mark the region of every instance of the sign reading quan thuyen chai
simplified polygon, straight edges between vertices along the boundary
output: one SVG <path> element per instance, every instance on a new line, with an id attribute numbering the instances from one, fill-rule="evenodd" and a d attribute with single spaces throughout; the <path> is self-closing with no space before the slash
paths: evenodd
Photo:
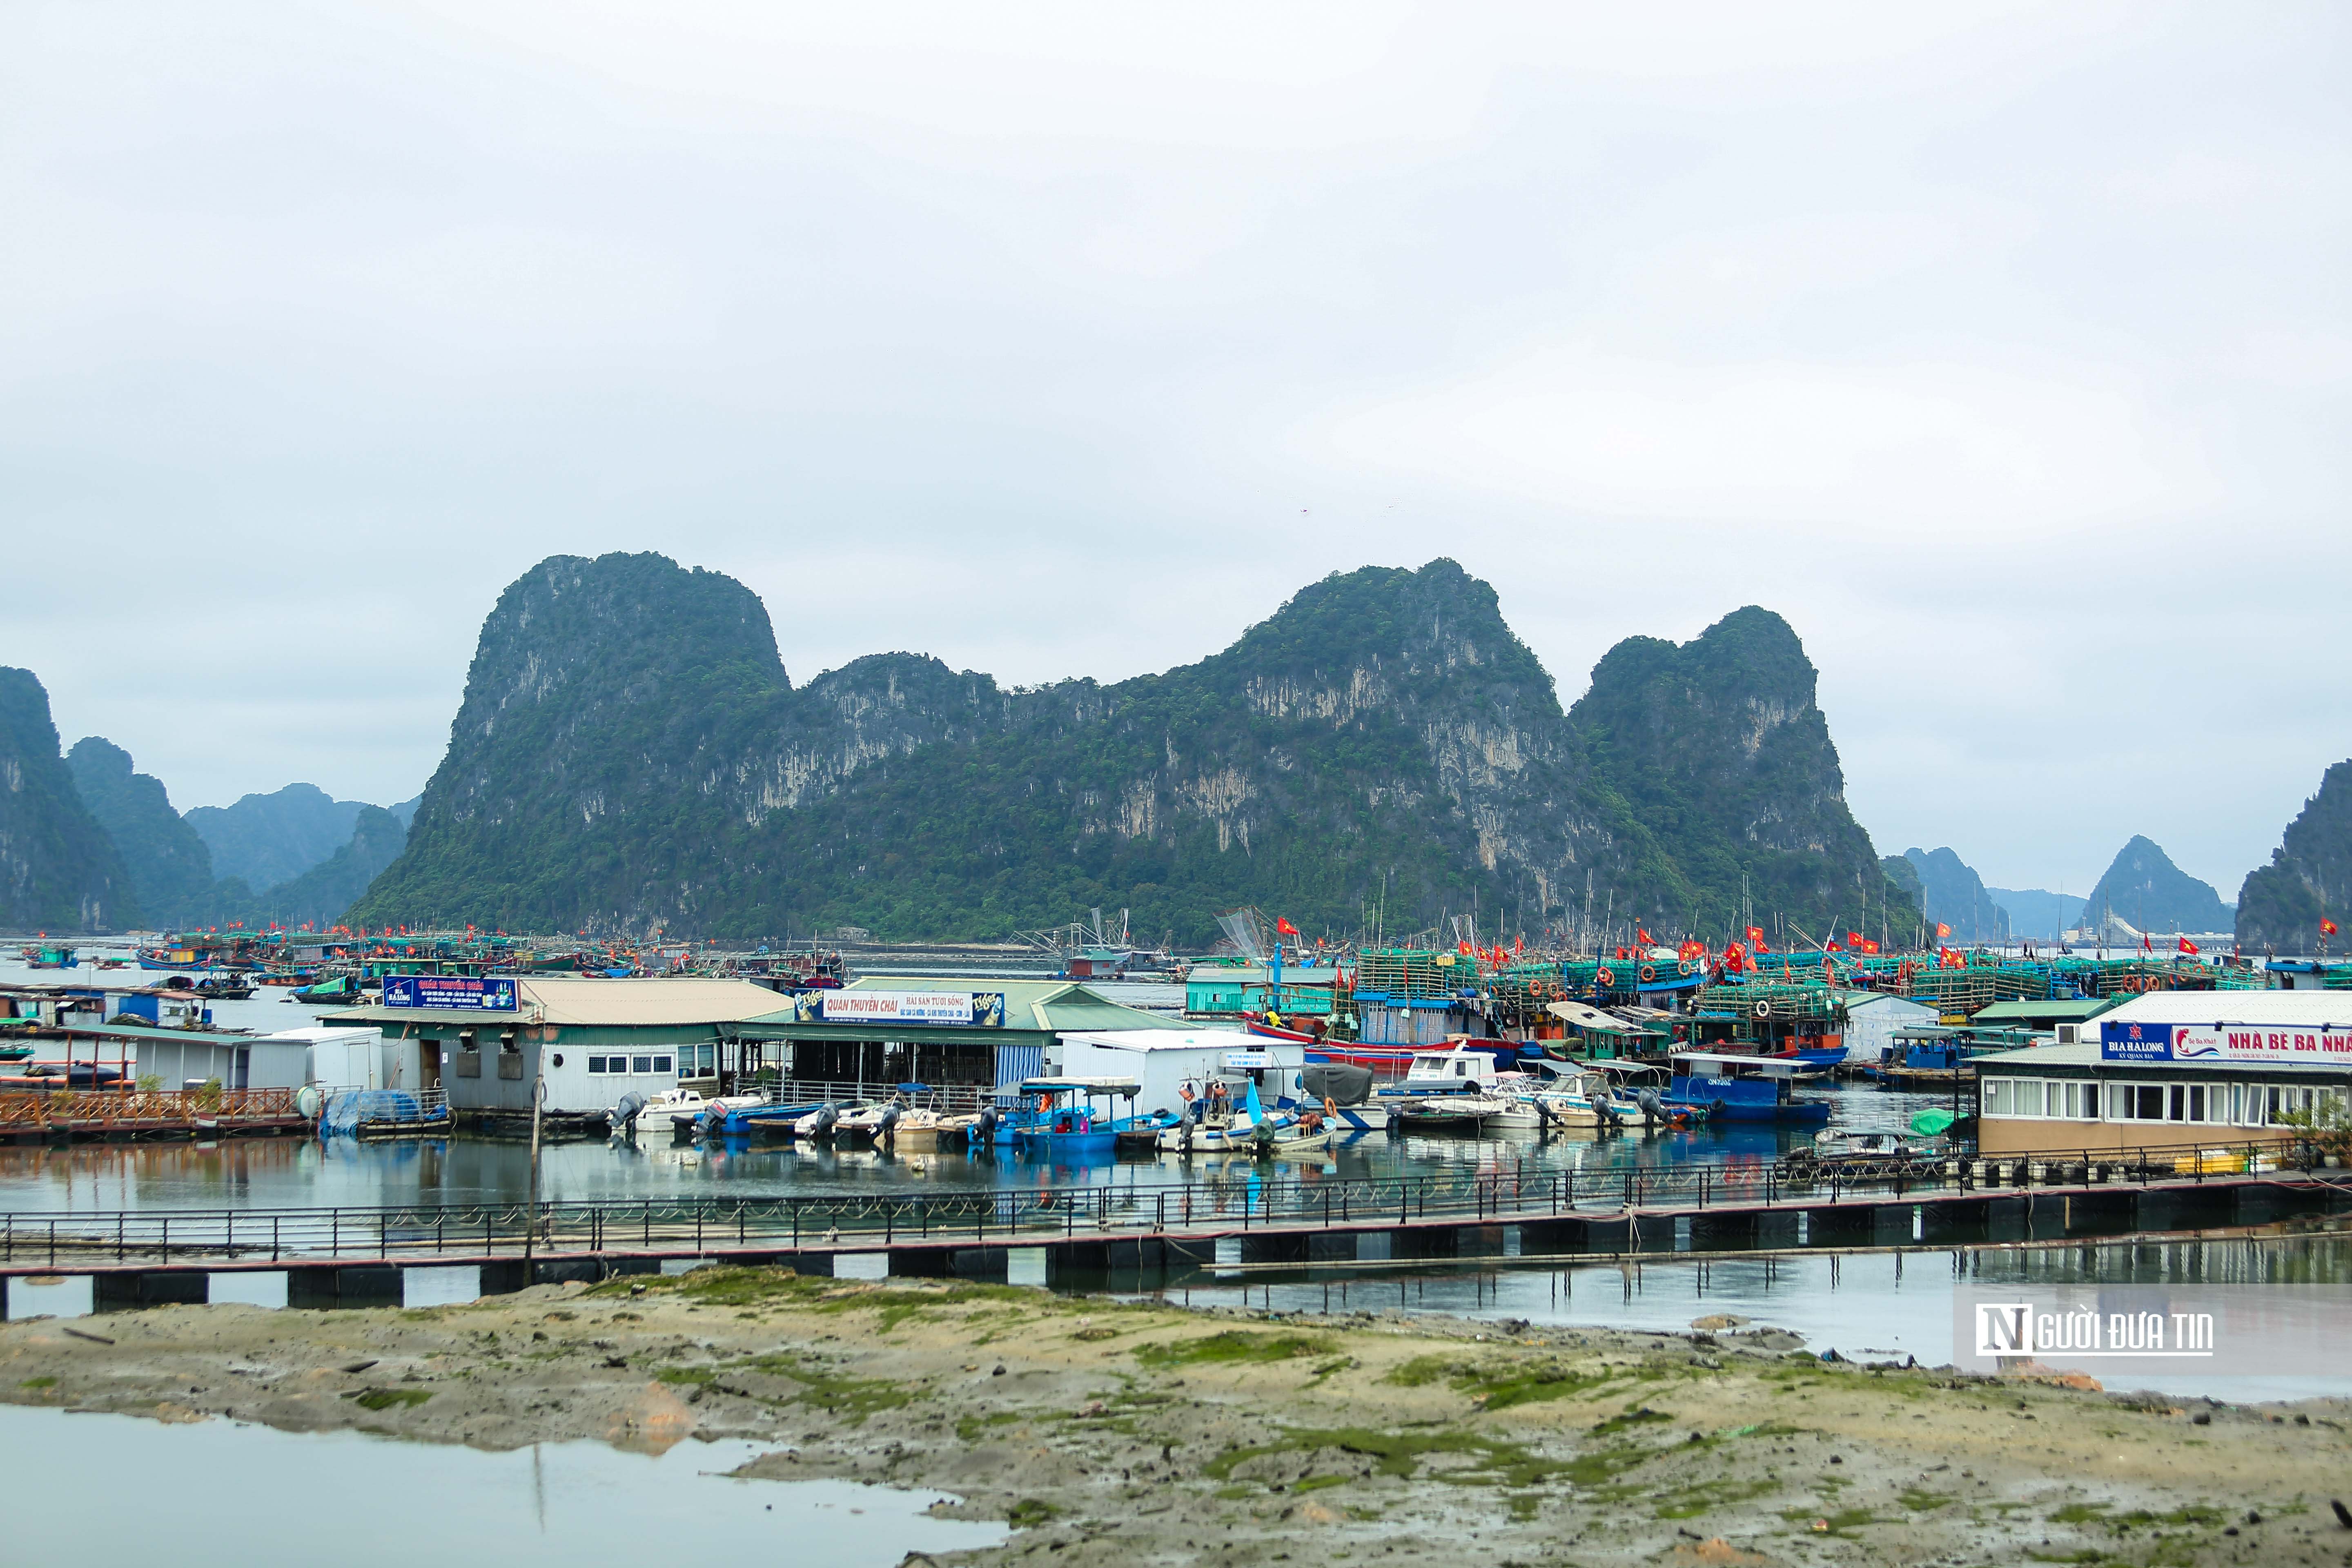
<path id="1" fill-rule="evenodd" d="M 1002 993 L 918 992 L 838 989 L 800 994 L 795 997 L 796 1010 L 805 1015 L 812 1005 L 817 1014 L 805 1021 L 898 1023 L 913 1025 L 1003 1027 L 1004 1020 L 1004 998 Z"/>
<path id="2" fill-rule="evenodd" d="M 2101 1024 L 2102 1058 L 2110 1061 L 2230 1061 L 2352 1064 L 2352 1025 L 2294 1028 L 2231 1024 L 2170 1025 L 2107 1021 Z"/>
<path id="3" fill-rule="evenodd" d="M 448 976 L 391 976 L 384 981 L 382 1005 L 387 1007 L 481 1012 L 513 1012 L 518 1008 L 515 980 L 502 977 L 477 978 Z"/>

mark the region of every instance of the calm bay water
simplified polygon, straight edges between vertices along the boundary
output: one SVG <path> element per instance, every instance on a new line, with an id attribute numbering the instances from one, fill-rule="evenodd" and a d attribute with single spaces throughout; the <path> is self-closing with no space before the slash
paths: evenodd
<path id="1" fill-rule="evenodd" d="M 612 1556 L 698 1557 L 728 1562 L 804 1561 L 887 1568 L 911 1552 L 943 1552 L 996 1545 L 1010 1533 L 1003 1524 L 931 1518 L 924 1512 L 940 1496 L 835 1481 L 732 1480 L 722 1475 L 766 1451 L 748 1442 L 683 1443 L 655 1458 L 586 1441 L 499 1452 L 345 1434 L 295 1434 L 221 1420 L 189 1425 L 0 1405 L 0 1458 L 19 1496 L 42 1500 L 39 1507 L 16 1510 L 7 1528 L 7 1562 L 32 1563 L 168 1562 L 187 1568 L 309 1568 L 323 1560 L 353 1568 L 408 1568 L 424 1561 L 454 1568 Z M 190 1521 L 219 1521 L 239 1495 L 261 1508 L 246 1524 L 191 1529 Z M 123 1506 L 127 1483 L 137 1506 Z"/>

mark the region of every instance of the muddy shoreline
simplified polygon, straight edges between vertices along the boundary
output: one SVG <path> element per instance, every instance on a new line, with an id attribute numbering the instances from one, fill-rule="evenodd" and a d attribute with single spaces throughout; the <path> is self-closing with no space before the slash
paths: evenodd
<path id="1" fill-rule="evenodd" d="M 952 1560 L 1097 1564 L 1475 1561 L 1537 1563 L 2344 1563 L 2352 1545 L 2330 1500 L 2352 1500 L 2352 1401 L 2247 1406 L 2118 1397 L 2084 1387 L 1817 1361 L 1786 1335 L 1709 1319 L 1685 1335 L 1559 1330 L 1387 1314 L 1282 1316 L 1064 1298 L 1015 1287 L 803 1279 L 779 1270 L 708 1269 L 673 1279 L 537 1289 L 461 1306 L 310 1312 L 222 1305 L 0 1324 L 0 1398 L 188 1422 L 226 1418 L 300 1431 L 351 1428 L 498 1449 L 583 1437 L 650 1451 L 700 1438 L 751 1438 L 772 1448 L 745 1473 L 779 1478 L 834 1477 L 954 1493 L 944 1512 L 1015 1523 L 1006 1545 Z"/>

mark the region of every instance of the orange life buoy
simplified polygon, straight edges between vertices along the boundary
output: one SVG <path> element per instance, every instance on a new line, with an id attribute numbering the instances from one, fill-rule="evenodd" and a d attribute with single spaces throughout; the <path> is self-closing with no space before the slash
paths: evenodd
<path id="1" fill-rule="evenodd" d="M 1654 981 L 1655 977 L 1654 965 L 1646 963 L 1642 965 L 1639 973 L 1641 980 L 1645 983 Z"/>
<path id="2" fill-rule="evenodd" d="M 1609 969 L 1604 967 L 1599 970 L 1596 974 L 1596 982 L 1600 986 L 1606 987 L 1613 985 L 1614 982 L 1613 973 Z"/>

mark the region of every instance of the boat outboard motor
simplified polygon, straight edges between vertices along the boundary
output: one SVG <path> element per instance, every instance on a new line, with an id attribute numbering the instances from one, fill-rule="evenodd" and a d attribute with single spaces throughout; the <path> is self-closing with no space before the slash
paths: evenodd
<path id="1" fill-rule="evenodd" d="M 830 1138 L 835 1124 L 839 1119 L 839 1111 L 835 1105 L 828 1103 L 819 1109 L 812 1136 L 820 1140 Z"/>
<path id="2" fill-rule="evenodd" d="M 979 1112 L 972 1135 L 978 1148 L 992 1148 L 999 1113 L 994 1104 L 983 1104 Z"/>
<path id="3" fill-rule="evenodd" d="M 1645 1089 L 1640 1091 L 1636 1101 L 1643 1112 L 1645 1126 L 1669 1121 L 1671 1115 L 1654 1089 Z"/>
<path id="4" fill-rule="evenodd" d="M 895 1141 L 895 1130 L 901 1115 L 901 1108 L 894 1103 L 884 1110 L 877 1124 L 877 1134 L 878 1141 L 890 1142 Z"/>
<path id="5" fill-rule="evenodd" d="M 707 1108 L 701 1119 L 704 1132 L 707 1138 L 718 1138 L 723 1131 L 726 1113 L 724 1108 L 714 1103 Z"/>
<path id="6" fill-rule="evenodd" d="M 633 1133 L 638 1117 L 649 1100 L 642 1092 L 632 1091 L 622 1096 L 608 1114 L 613 1131 L 617 1134 Z"/>

